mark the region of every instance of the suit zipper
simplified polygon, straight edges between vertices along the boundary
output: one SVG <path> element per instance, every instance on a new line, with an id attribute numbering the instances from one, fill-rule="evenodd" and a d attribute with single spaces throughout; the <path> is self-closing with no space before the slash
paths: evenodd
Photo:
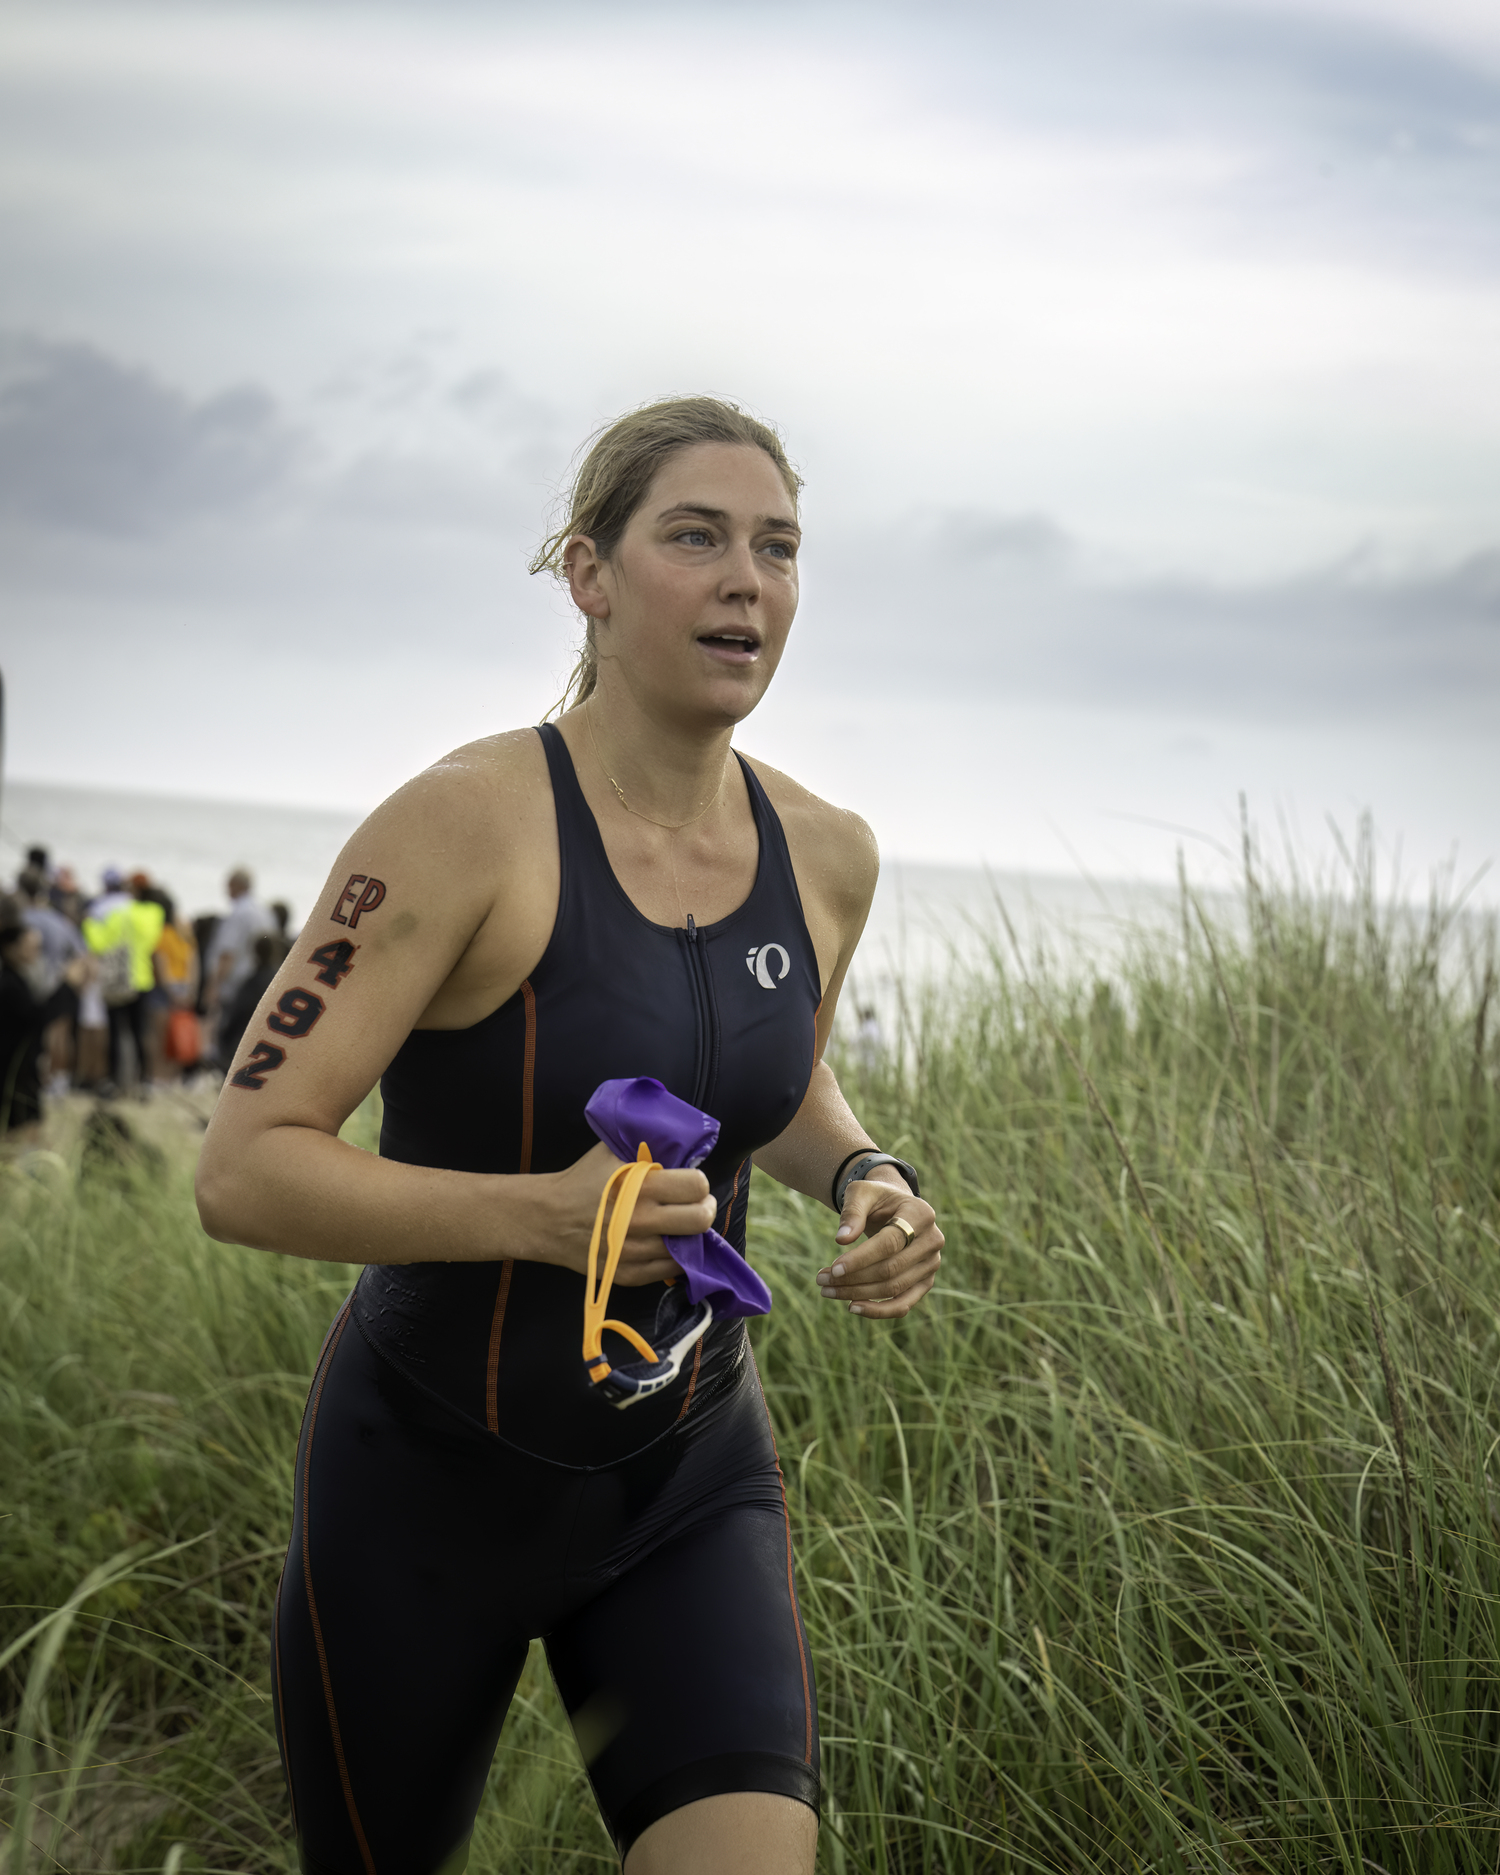
<path id="1" fill-rule="evenodd" d="M 693 916 L 688 913 L 686 923 L 687 952 L 698 1012 L 698 1049 L 697 1072 L 692 1098 L 693 1103 L 703 1109 L 717 1077 L 719 1038 L 715 1004 L 709 978 L 706 957 Z"/>

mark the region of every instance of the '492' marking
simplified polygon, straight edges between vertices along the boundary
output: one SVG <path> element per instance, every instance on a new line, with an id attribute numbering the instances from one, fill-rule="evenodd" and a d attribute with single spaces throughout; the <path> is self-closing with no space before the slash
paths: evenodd
<path id="1" fill-rule="evenodd" d="M 319 967 L 315 974 L 315 980 L 335 990 L 353 968 L 353 959 L 358 946 L 344 939 L 331 941 L 316 948 L 311 954 L 310 961 Z"/>
<path id="2" fill-rule="evenodd" d="M 324 1013 L 325 1005 L 323 998 L 303 988 L 293 988 L 282 994 L 275 1010 L 267 1018 L 268 1027 L 275 1033 L 294 1039 L 305 1037 Z"/>
<path id="3" fill-rule="evenodd" d="M 281 1066 L 286 1058 L 286 1050 L 275 1044 L 262 1041 L 257 1043 L 246 1061 L 231 1078 L 230 1086 L 256 1091 L 264 1088 L 266 1075 Z"/>
<path id="4" fill-rule="evenodd" d="M 284 992 L 266 1019 L 269 1030 L 290 1041 L 305 1038 L 325 1013 L 325 998 L 308 989 L 296 986 Z M 315 980 L 333 991 L 352 970 L 357 945 L 346 939 L 332 940 L 312 950 L 309 961 L 316 966 Z M 229 1085 L 252 1091 L 264 1089 L 266 1076 L 284 1064 L 288 1051 L 278 1043 L 263 1041 L 257 1043 L 245 1063 L 231 1076 Z M 336 906 L 331 915 L 337 921 L 355 927 L 361 915 L 376 908 L 386 896 L 384 882 L 353 874 L 338 905 L 352 904 L 347 920 Z"/>
<path id="5" fill-rule="evenodd" d="M 324 998 L 302 987 L 294 987 L 284 992 L 267 1018 L 267 1026 L 276 1034 L 290 1040 L 304 1038 L 319 1021 L 325 1010 Z M 259 1041 L 246 1061 L 230 1078 L 230 1086 L 258 1092 L 264 1088 L 266 1076 L 284 1064 L 288 1051 L 278 1043 Z"/>

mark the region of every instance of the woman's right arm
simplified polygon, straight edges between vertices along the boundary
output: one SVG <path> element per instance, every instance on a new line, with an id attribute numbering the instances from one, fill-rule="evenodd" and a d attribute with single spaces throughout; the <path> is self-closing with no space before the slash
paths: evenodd
<path id="1" fill-rule="evenodd" d="M 442 991 L 451 1011 L 454 987 L 495 1007 L 513 994 L 544 949 L 556 902 L 556 849 L 550 803 L 511 775 L 458 759 L 420 776 L 375 812 L 347 845 L 315 910 L 245 1030 L 203 1145 L 196 1182 L 200 1217 L 213 1238 L 320 1260 L 383 1263 L 521 1258 L 583 1269 L 598 1197 L 618 1162 L 601 1144 L 565 1172 L 541 1175 L 468 1174 L 385 1160 L 340 1141 L 338 1130 Z M 642 1193 L 616 1281 L 646 1284 L 676 1273 L 660 1241 L 663 1234 L 695 1235 L 712 1223 L 713 1203 L 701 1172 L 660 1172 Z"/>

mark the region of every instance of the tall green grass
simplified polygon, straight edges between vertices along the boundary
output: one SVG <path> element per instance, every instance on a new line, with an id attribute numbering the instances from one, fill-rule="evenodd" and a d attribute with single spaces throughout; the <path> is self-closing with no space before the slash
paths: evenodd
<path id="1" fill-rule="evenodd" d="M 1187 898 L 1177 939 L 1142 937 L 1108 983 L 1018 963 L 1003 944 L 935 990 L 909 992 L 888 1062 L 845 1077 L 874 1135 L 922 1166 L 949 1237 L 940 1285 L 925 1309 L 891 1332 L 821 1304 L 810 1281 L 831 1245 L 829 1212 L 760 1181 L 752 1247 L 777 1296 L 754 1338 L 776 1419 L 821 1696 L 826 1800 L 820 1867 L 830 1871 L 1464 1871 L 1500 1867 L 1500 1460 L 1500 1129 L 1493 956 L 1474 922 L 1382 910 L 1368 884 L 1340 899 L 1250 880 L 1241 918 L 1212 934 Z M 8 1875 L 44 1869 L 285 1869 L 289 1851 L 267 1693 L 269 1608 L 286 1534 L 295 1431 L 314 1354 L 350 1273 L 211 1245 L 196 1228 L 185 1163 L 116 1163 L 40 1159 L 2 1174 L 1 1510 Z M 614 1863 L 557 1702 L 535 1656 L 505 1734 L 476 1839 L 474 1869 L 606 1869 Z"/>

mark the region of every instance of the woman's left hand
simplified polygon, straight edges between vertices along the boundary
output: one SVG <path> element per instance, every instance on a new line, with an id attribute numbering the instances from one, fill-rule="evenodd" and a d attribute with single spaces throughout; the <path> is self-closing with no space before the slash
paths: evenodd
<path id="1" fill-rule="evenodd" d="M 846 1192 L 836 1240 L 854 1246 L 862 1233 L 865 1241 L 839 1253 L 831 1266 L 818 1272 L 819 1289 L 824 1298 L 844 1302 L 852 1313 L 879 1318 L 902 1318 L 933 1288 L 945 1238 L 936 1223 L 933 1207 L 901 1185 L 875 1180 L 852 1181 Z"/>

